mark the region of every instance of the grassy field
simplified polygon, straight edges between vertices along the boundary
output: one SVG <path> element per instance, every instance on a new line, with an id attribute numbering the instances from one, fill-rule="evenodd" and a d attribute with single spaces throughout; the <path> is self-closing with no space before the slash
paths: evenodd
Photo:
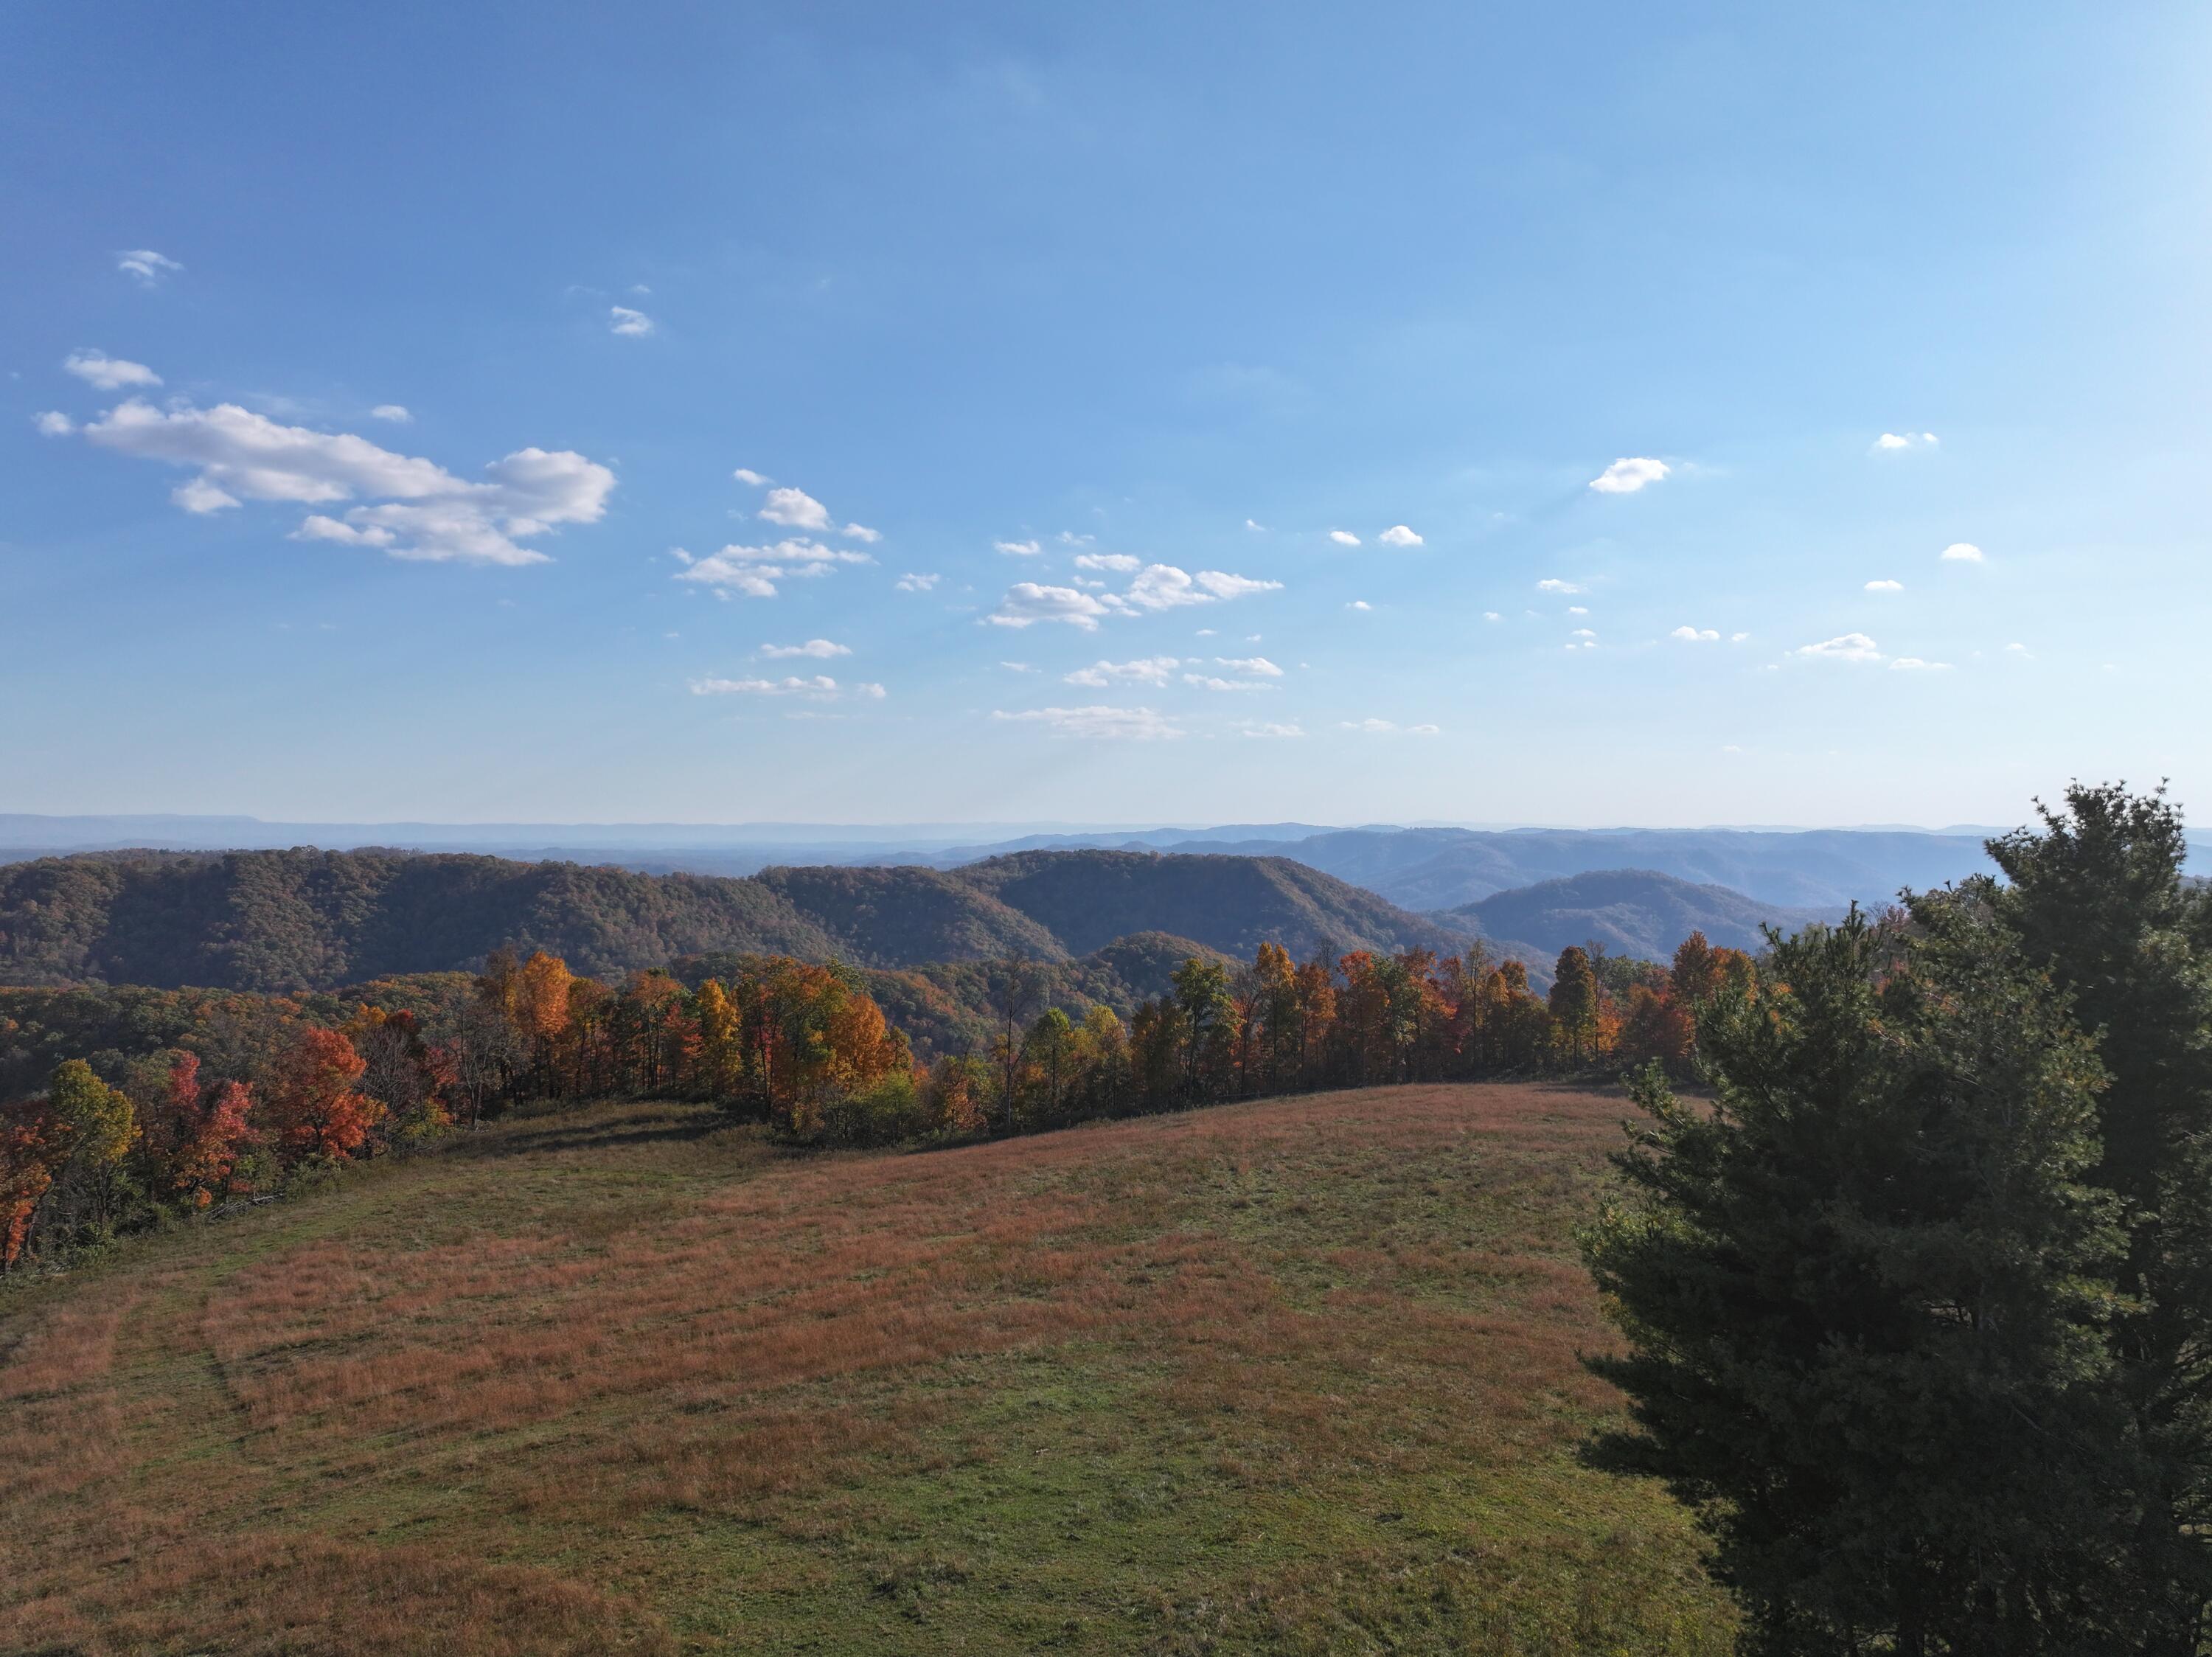
<path id="1" fill-rule="evenodd" d="M 372 1172 L 331 1194 L 153 1240 L 0 1304 L 0 1651 L 62 1654 L 1109 1651 L 1720 1654 L 1729 1616 L 1696 1569 L 1692 1529 L 1661 1493 L 1581 1469 L 1573 1446 L 1615 1403 L 1575 1359 L 1607 1339 L 1568 1235 L 1600 1194 L 1624 1101 L 1561 1086 L 1421 1086 L 1270 1101 L 935 1153 L 796 1158 L 692 1106 L 630 1105 L 502 1124 L 448 1152 Z"/>

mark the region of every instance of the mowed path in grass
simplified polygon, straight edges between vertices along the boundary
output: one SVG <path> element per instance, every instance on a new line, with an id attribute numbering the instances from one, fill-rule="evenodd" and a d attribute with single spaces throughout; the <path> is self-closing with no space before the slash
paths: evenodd
<path id="1" fill-rule="evenodd" d="M 1583 1469 L 1574 1447 L 1618 1404 L 1576 1359 L 1608 1341 L 1570 1234 L 1601 1197 L 1626 1105 L 1620 1094 L 1545 1085 L 1435 1085 L 1302 1096 L 934 1152 L 798 1157 L 692 1106 L 625 1105 L 500 1124 L 446 1152 L 368 1172 L 332 1193 L 132 1246 L 114 1262 L 0 1301 L 0 1652 L 542 1654 L 621 1652 L 1340 1651 L 1719 1654 L 1728 1614 L 1696 1569 L 1692 1528 L 1661 1492 Z"/>

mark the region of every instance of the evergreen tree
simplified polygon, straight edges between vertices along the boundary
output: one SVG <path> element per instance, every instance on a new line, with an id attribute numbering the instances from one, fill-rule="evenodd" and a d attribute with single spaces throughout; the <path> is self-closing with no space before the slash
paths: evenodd
<path id="1" fill-rule="evenodd" d="M 2119 1197 L 2127 1243 L 2118 1276 L 2124 1307 L 2113 1329 L 2118 1393 L 2129 1410 L 2130 1537 L 2124 1567 L 2138 1639 L 2124 1648 L 2162 1657 L 2192 1657 L 2200 1648 L 2212 1586 L 2212 901 L 2184 882 L 2185 825 L 2162 790 L 2138 796 L 2118 786 L 2071 786 L 2062 811 L 2040 807 L 2042 832 L 2022 829 L 1989 844 L 2008 884 L 1978 880 L 1951 897 L 1914 904 L 1917 922 L 1946 904 L 1977 915 L 2008 935 L 2072 997 L 2077 1024 L 2094 1037 L 2110 1082 L 2099 1100 L 2102 1157 L 2091 1177 Z"/>
<path id="2" fill-rule="evenodd" d="M 2091 1186 L 2099 1064 L 2046 981 L 2016 952 L 1956 917 L 1931 917 L 1905 966 L 1876 984 L 1881 940 L 1856 911 L 1844 924 L 1774 941 L 1774 994 L 1724 988 L 1699 1019 L 1699 1057 L 1717 1094 L 1710 1109 L 1675 1100 L 1655 1065 L 1635 1085 L 1650 1120 L 1619 1161 L 1629 1192 L 1584 1234 L 1585 1252 L 1629 1349 L 1592 1365 L 1627 1392 L 1636 1428 L 1595 1447 L 1604 1464 L 1663 1478 L 1711 1532 L 1716 1573 L 1746 1609 L 1745 1651 L 1767 1656 L 2090 1654 L 2114 1650 L 2111 1579 L 2109 1276 L 2120 1247 L 2108 1199 Z"/>

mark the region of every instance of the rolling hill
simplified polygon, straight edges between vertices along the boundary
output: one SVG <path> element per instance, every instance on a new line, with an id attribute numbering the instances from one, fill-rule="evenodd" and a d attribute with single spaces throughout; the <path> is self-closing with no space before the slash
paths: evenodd
<path id="1" fill-rule="evenodd" d="M 1618 1094 L 1553 1086 L 1478 1085 L 1319 1093 L 919 1154 L 795 1156 L 707 1108 L 643 1102 L 512 1119 L 308 1198 L 128 1244 L 83 1270 L 0 1284 L 0 1650 L 94 1657 L 225 1652 L 324 1657 L 673 1657 L 679 1652 L 1449 1653 L 1723 1657 L 1733 1618 L 1698 1567 L 1698 1534 L 1662 1490 L 1583 1465 L 1576 1447 L 1620 1407 L 1577 1358 L 1612 1341 L 1571 1236 L 1603 1193 L 1623 1105 Z"/>
<path id="2" fill-rule="evenodd" d="M 1900 886 L 1932 887 L 1969 874 L 1994 872 L 1977 835 L 1878 830 L 1778 832 L 1735 830 L 1481 832 L 1455 829 L 1358 829 L 1292 840 L 1192 846 L 1188 850 L 1291 857 L 1415 911 L 1445 911 L 1504 891 L 1564 877 L 1632 867 L 1697 883 L 1724 886 L 1766 905 L 1839 911 L 1853 901 L 1876 910 L 1893 900 Z"/>
<path id="3" fill-rule="evenodd" d="M 1069 961 L 1135 934 L 1164 933 L 1246 959 L 1267 939 L 1299 954 L 1425 947 L 1450 950 L 1464 940 L 1452 922 L 1409 914 L 1366 892 L 1285 859 L 1091 851 L 1024 853 L 947 873 L 928 868 L 779 868 L 750 879 L 647 874 L 562 862 L 520 863 L 473 855 L 301 851 L 93 854 L 0 866 L 0 984 L 119 983 L 263 990 L 325 990 L 374 978 L 469 968 L 495 947 L 553 951 L 579 971 L 605 978 L 713 952 L 843 959 L 878 970 L 983 959 L 1012 952 L 1045 961 Z"/>
<path id="4" fill-rule="evenodd" d="M 1158 931 L 1189 937 L 1225 953 L 1249 960 L 1261 941 L 1278 941 L 1300 959 L 1317 951 L 1394 950 L 1419 947 L 1449 951 L 1466 941 L 1454 924 L 1411 914 L 1369 892 L 1286 857 L 1094 850 L 1024 852 L 990 859 L 957 870 L 959 877 L 1048 927 L 1072 953 L 1086 953 L 1131 932 Z"/>
<path id="5" fill-rule="evenodd" d="M 1557 879 L 1503 892 L 1445 911 L 1448 918 L 1472 926 L 1486 936 L 1508 936 L 1550 953 L 1595 940 L 1613 953 L 1664 962 L 1692 931 L 1703 931 L 1710 943 L 1754 952 L 1763 947 L 1762 924 L 1792 932 L 1810 923 L 1837 918 L 1833 910 L 1789 909 L 1761 903 L 1721 886 L 1696 884 L 1648 870 L 1611 870 Z"/>

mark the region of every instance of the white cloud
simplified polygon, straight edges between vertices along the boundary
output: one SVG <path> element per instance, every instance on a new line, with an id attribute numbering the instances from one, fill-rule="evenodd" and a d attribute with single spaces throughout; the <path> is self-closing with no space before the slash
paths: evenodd
<path id="1" fill-rule="evenodd" d="M 1557 594 L 1575 594 L 1583 593 L 1585 589 L 1581 585 L 1554 578 L 1547 578 L 1539 582 L 1536 585 L 1537 591 Z"/>
<path id="2" fill-rule="evenodd" d="M 1097 538 L 1093 534 L 1062 530 L 1057 533 L 1055 539 L 1060 544 L 1070 546 L 1083 546 L 1091 545 Z"/>
<path id="3" fill-rule="evenodd" d="M 1261 739 L 1303 739 L 1306 734 L 1299 724 L 1249 722 L 1239 727 L 1240 734 L 1247 738 Z"/>
<path id="4" fill-rule="evenodd" d="M 1019 673 L 1027 673 L 1037 671 L 1033 664 L 1012 661 L 1001 661 L 999 664 L 1003 669 Z"/>
<path id="5" fill-rule="evenodd" d="M 654 332 L 655 326 L 652 319 L 640 310 L 617 305 L 610 308 L 610 330 L 616 336 L 635 338 L 649 336 Z"/>
<path id="6" fill-rule="evenodd" d="M 1872 593 L 1893 593 L 1904 590 L 1902 582 L 1889 579 L 1878 579 L 1867 582 L 1864 585 L 1864 590 Z"/>
<path id="7" fill-rule="evenodd" d="M 1360 732 L 1364 734 L 1431 735 L 1438 734 L 1439 727 L 1433 724 L 1421 724 L 1402 727 L 1389 720 L 1371 717 L 1364 720 L 1339 722 L 1339 728 Z"/>
<path id="8" fill-rule="evenodd" d="M 2007 643 L 2003 648 L 2006 653 L 2015 655 L 2032 659 L 2032 654 L 2024 643 L 2014 642 Z"/>
<path id="9" fill-rule="evenodd" d="M 1336 544 L 1347 546 L 1357 546 L 1360 545 L 1359 538 L 1352 533 L 1339 529 L 1333 529 L 1328 533 L 1328 538 Z"/>
<path id="10" fill-rule="evenodd" d="M 1216 665 L 1226 667 L 1249 676 L 1270 678 L 1283 678 L 1284 670 L 1262 655 L 1249 658 L 1227 659 L 1215 658 Z"/>
<path id="11" fill-rule="evenodd" d="M 881 540 L 881 533 L 872 528 L 855 522 L 845 525 L 838 533 L 844 537 L 858 539 L 866 544 L 874 545 Z"/>
<path id="12" fill-rule="evenodd" d="M 1825 641 L 1799 648 L 1791 654 L 1808 658 L 1859 662 L 1879 661 L 1881 657 L 1875 641 L 1863 633 L 1853 632 Z"/>
<path id="13" fill-rule="evenodd" d="M 132 277 L 149 287 L 158 285 L 163 279 L 185 269 L 181 263 L 149 248 L 119 252 L 117 256 L 118 270 Z"/>
<path id="14" fill-rule="evenodd" d="M 994 549 L 1002 554 L 1018 557 L 1036 557 L 1042 552 L 1042 545 L 1037 540 L 1015 541 L 999 539 L 993 542 Z"/>
<path id="15" fill-rule="evenodd" d="M 1616 460 L 1587 485 L 1593 490 L 1612 494 L 1638 492 L 1647 485 L 1668 477 L 1672 469 L 1666 462 L 1650 457 L 1624 457 Z"/>
<path id="16" fill-rule="evenodd" d="M 794 539 L 762 546 L 732 544 L 710 555 L 696 559 L 682 548 L 672 549 L 672 555 L 687 566 L 672 579 L 704 585 L 723 594 L 734 591 L 755 597 L 775 597 L 778 581 L 788 578 L 814 578 L 828 575 L 836 564 L 868 564 L 875 562 L 868 554 L 825 545 L 805 539 Z"/>
<path id="17" fill-rule="evenodd" d="M 1751 636 L 1747 631 L 1737 631 L 1730 634 L 1730 643 L 1741 643 L 1748 640 Z"/>
<path id="18" fill-rule="evenodd" d="M 1941 561 L 1965 562 L 1979 564 L 1984 562 L 1984 554 L 1978 545 L 1966 543 L 1954 543 L 1946 547 L 1940 555 Z"/>
<path id="19" fill-rule="evenodd" d="M 1175 657 L 1161 656 L 1119 663 L 1103 660 L 1066 675 L 1064 682 L 1090 688 L 1106 688 L 1113 680 L 1141 682 L 1164 686 L 1182 663 Z"/>
<path id="20" fill-rule="evenodd" d="M 1874 448 L 1876 452 L 1896 452 L 1917 448 L 1938 446 L 1939 440 L 1935 434 L 1929 432 L 1885 433 L 1876 439 Z"/>
<path id="21" fill-rule="evenodd" d="M 894 584 L 896 591 L 923 593 L 933 590 L 943 578 L 939 574 L 908 572 L 901 576 Z"/>
<path id="22" fill-rule="evenodd" d="M 412 422 L 411 411 L 404 405 L 394 404 L 384 404 L 374 406 L 369 411 L 371 417 L 392 423 L 407 423 Z"/>
<path id="23" fill-rule="evenodd" d="M 1023 629 L 1039 623 L 1061 622 L 1086 631 L 1096 631 L 1101 618 L 1111 613 L 1106 603 L 1077 588 L 1018 582 L 1009 589 L 999 609 L 985 618 L 991 624 Z"/>
<path id="24" fill-rule="evenodd" d="M 64 370 L 101 390 L 111 391 L 130 387 L 156 387 L 164 383 L 162 378 L 144 364 L 111 357 L 99 350 L 79 350 L 72 352 L 63 362 Z"/>
<path id="25" fill-rule="evenodd" d="M 741 466 L 733 471 L 732 477 L 736 480 L 754 487 L 765 487 L 772 484 L 773 479 L 750 468 Z"/>
<path id="26" fill-rule="evenodd" d="M 781 679 L 706 678 L 693 680 L 689 687 L 694 695 L 754 695 L 771 697 L 795 696 L 819 701 L 848 698 L 869 700 L 882 700 L 887 693 L 880 684 L 864 682 L 842 687 L 835 678 L 819 674 L 805 678 L 790 676 Z"/>
<path id="27" fill-rule="evenodd" d="M 1155 611 L 1235 599 L 1281 588 L 1281 582 L 1255 579 L 1215 570 L 1202 570 L 1193 576 L 1175 566 L 1156 564 L 1146 566 L 1133 581 L 1125 596 L 1127 604 L 1139 609 Z"/>
<path id="28" fill-rule="evenodd" d="M 1901 657 L 1890 661 L 1890 668 L 1895 671 L 1925 671 L 1938 672 L 1951 671 L 1953 666 L 1948 662 L 1925 661 L 1916 657 Z"/>
<path id="29" fill-rule="evenodd" d="M 1244 526 L 1248 531 L 1264 533 L 1267 527 L 1249 516 L 1244 521 Z"/>
<path id="30" fill-rule="evenodd" d="M 1349 602 L 1346 607 L 1357 612 L 1370 612 L 1373 606 L 1366 600 L 1354 600 Z"/>
<path id="31" fill-rule="evenodd" d="M 1569 606 L 1566 610 L 1566 613 L 1571 616 L 1586 616 L 1589 612 L 1586 606 Z"/>
<path id="32" fill-rule="evenodd" d="M 833 527 L 827 510 L 823 503 L 797 488 L 780 487 L 769 490 L 765 503 L 756 515 L 762 520 L 790 527 L 825 533 Z"/>
<path id="33" fill-rule="evenodd" d="M 38 412 L 33 417 L 34 426 L 40 435 L 47 436 L 68 436 L 76 430 L 75 422 L 65 413 L 55 411 Z"/>
<path id="34" fill-rule="evenodd" d="M 1253 679 L 1230 679 L 1193 673 L 1183 674 L 1183 682 L 1193 686 L 1217 692 L 1246 692 L 1271 691 L 1276 687 L 1263 681 Z"/>
<path id="35" fill-rule="evenodd" d="M 1720 637 L 1717 631 L 1710 629 L 1702 630 L 1686 624 L 1674 628 L 1668 637 L 1686 643 L 1717 642 Z"/>
<path id="36" fill-rule="evenodd" d="M 1195 630 L 1195 637 L 1204 638 L 1216 637 L 1217 630 L 1210 627 Z"/>
<path id="37" fill-rule="evenodd" d="M 1592 629 L 1578 628 L 1572 631 L 1571 637 L 1584 639 L 1595 639 L 1596 636 Z M 1680 636 L 1678 631 L 1677 637 Z"/>
<path id="38" fill-rule="evenodd" d="M 1486 611 L 1483 614 L 1483 619 L 1486 622 L 1496 623 L 1502 619 L 1500 612 L 1491 611 Z"/>
<path id="39" fill-rule="evenodd" d="M 1154 740 L 1178 739 L 1186 734 L 1173 721 L 1146 707 L 1127 709 L 1096 705 L 1074 708 L 1051 707 L 1013 712 L 997 710 L 992 716 L 994 721 L 1043 724 L 1056 736 L 1094 740 Z"/>
<path id="40" fill-rule="evenodd" d="M 238 499 L 203 476 L 188 480 L 173 490 L 170 496 L 174 504 L 194 515 L 205 515 L 241 504 Z M 304 539 L 349 539 L 337 536 L 325 536 L 311 531 L 310 525 L 336 525 L 336 521 L 313 514 L 301 527 Z M 379 531 L 372 540 L 366 533 L 352 532 L 352 538 L 363 544 L 387 546 L 391 538 L 388 531 Z"/>
<path id="41" fill-rule="evenodd" d="M 1423 538 L 1406 525 L 1401 524 L 1384 530 L 1377 538 L 1379 543 L 1395 547 L 1412 547 L 1424 545 Z"/>
<path id="42" fill-rule="evenodd" d="M 758 653 L 767 660 L 795 658 L 829 659 L 852 655 L 848 647 L 822 638 L 815 638 L 796 645 L 763 644 Z"/>
<path id="43" fill-rule="evenodd" d="M 1074 560 L 1075 568 L 1087 570 L 1121 573 L 1133 572 L 1141 567 L 1142 560 L 1132 554 L 1086 553 L 1079 555 Z"/>
<path id="44" fill-rule="evenodd" d="M 486 466 L 484 482 L 468 483 L 428 460 L 397 454 L 355 435 L 285 426 L 232 404 L 202 409 L 181 404 L 165 411 L 131 399 L 82 429 L 88 440 L 123 453 L 197 468 L 199 475 L 173 495 L 185 509 L 202 513 L 249 499 L 321 505 L 361 497 L 385 497 L 386 503 L 350 507 L 340 521 L 316 514 L 295 537 L 378 546 L 399 557 L 429 561 L 466 560 L 514 565 L 547 561 L 545 554 L 518 544 L 562 524 L 597 521 L 617 481 L 609 469 L 572 452 L 524 448 Z"/>

